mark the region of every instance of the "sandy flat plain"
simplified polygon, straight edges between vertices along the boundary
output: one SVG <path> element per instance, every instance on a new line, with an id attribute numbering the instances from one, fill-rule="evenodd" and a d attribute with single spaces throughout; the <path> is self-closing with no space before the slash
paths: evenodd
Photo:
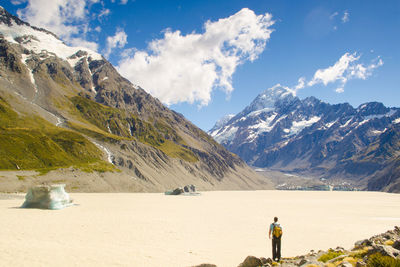
<path id="1" fill-rule="evenodd" d="M 223 192 L 203 192 L 201 196 L 166 196 L 162 194 L 141 193 L 121 194 L 70 194 L 77 206 L 56 211 L 18 208 L 24 200 L 20 198 L 3 198 L 0 202 L 0 257 L 2 266 L 190 266 L 202 263 L 213 263 L 219 266 L 237 266 L 248 255 L 271 257 L 271 245 L 267 237 L 268 226 L 274 216 L 278 216 L 284 231 L 282 246 L 283 256 L 292 256 L 308 253 L 312 248 L 316 250 L 339 246 L 350 249 L 355 241 L 392 229 L 396 225 L 400 225 L 400 194 L 365 192 L 310 192 L 288 191 L 225 191 Z"/>

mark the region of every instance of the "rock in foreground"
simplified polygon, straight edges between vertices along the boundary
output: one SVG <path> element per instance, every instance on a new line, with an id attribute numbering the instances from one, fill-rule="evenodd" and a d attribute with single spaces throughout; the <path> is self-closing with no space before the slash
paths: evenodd
<path id="1" fill-rule="evenodd" d="M 308 254 L 289 258 L 284 258 L 278 263 L 271 260 L 272 259 L 259 258 L 252 256 L 248 256 L 238 267 L 278 266 L 292 267 L 303 266 L 315 267 L 316 266 L 325 266 L 334 267 L 338 266 L 342 267 L 363 266 L 389 266 L 400 266 L 400 228 L 396 226 L 394 229 L 367 239 L 356 242 L 352 250 L 346 250 L 340 247 L 326 251 L 321 250 L 317 252 L 312 251 Z"/>
<path id="2" fill-rule="evenodd" d="M 69 196 L 64 190 L 65 184 L 60 184 L 58 185 L 42 185 L 33 187 L 29 189 L 25 197 L 25 201 L 22 206 L 22 208 L 34 208 L 45 209 L 58 210 L 72 205 L 72 201 Z"/>

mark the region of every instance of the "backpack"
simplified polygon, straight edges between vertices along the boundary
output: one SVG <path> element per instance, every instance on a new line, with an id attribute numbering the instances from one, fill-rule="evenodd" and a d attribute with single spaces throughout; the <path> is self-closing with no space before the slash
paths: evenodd
<path id="1" fill-rule="evenodd" d="M 280 238 L 282 235 L 282 227 L 281 229 L 280 225 L 276 224 L 274 224 L 273 232 L 273 236 L 277 238 Z"/>

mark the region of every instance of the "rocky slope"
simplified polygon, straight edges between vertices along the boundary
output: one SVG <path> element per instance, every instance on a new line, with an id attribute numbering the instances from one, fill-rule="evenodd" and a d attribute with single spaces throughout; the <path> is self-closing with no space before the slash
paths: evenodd
<path id="1" fill-rule="evenodd" d="M 382 103 L 374 102 L 366 103 L 355 109 L 347 103 L 332 105 L 312 97 L 301 99 L 297 97 L 287 88 L 278 85 L 264 91 L 248 106 L 241 112 L 224 123 L 209 132 L 217 141 L 252 165 L 258 167 L 262 167 L 321 178 L 332 178 L 349 179 L 369 190 L 382 190 L 394 192 L 399 192 L 399 149 L 400 142 L 398 138 L 400 121 L 400 108 L 386 108 Z"/>
<path id="2" fill-rule="evenodd" d="M 118 73 L 113 66 L 100 55 L 87 49 L 67 46 L 52 33 L 29 25 L 0 7 L 0 143 L 0 170 L 39 170 L 43 176 L 31 173 L 22 179 L 16 179 L 15 172 L 4 172 L 0 190 L 24 190 L 32 183 L 55 181 L 67 183 L 67 190 L 84 191 L 160 191 L 184 184 L 196 184 L 199 189 L 243 189 L 270 188 L 268 181 L 254 173 L 240 158 L 229 152 L 181 115 L 167 108 L 159 101 L 148 94 L 141 88 L 132 84 Z M 79 177 L 70 181 L 70 176 Z"/>
<path id="3" fill-rule="evenodd" d="M 400 266 L 400 228 L 396 226 L 394 229 L 378 235 L 376 235 L 368 239 L 357 241 L 351 251 L 340 247 L 326 251 L 321 250 L 317 252 L 313 251 L 305 255 L 302 255 L 290 258 L 282 258 L 279 263 L 273 262 L 271 258 L 248 256 L 238 267 L 280 266 L 285 267 L 294 267 L 301 266 L 306 267 L 325 266 L 334 267 L 338 266 L 343 267 L 363 266 L 378 267 L 386 266 L 391 267 Z M 202 264 L 195 267 L 216 267 L 216 265 L 210 264 Z"/>

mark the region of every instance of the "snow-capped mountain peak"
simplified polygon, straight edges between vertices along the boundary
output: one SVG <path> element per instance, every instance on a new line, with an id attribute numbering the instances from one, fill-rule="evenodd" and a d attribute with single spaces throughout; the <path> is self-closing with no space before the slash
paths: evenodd
<path id="1" fill-rule="evenodd" d="M 245 108 L 240 114 L 240 116 L 248 115 L 253 112 L 257 112 L 258 113 L 262 111 L 266 112 L 274 110 L 279 102 L 290 102 L 296 99 L 295 92 L 289 88 L 279 84 L 267 89 L 257 96 L 250 105 Z"/>
<path id="2" fill-rule="evenodd" d="M 221 128 L 222 126 L 229 122 L 229 120 L 230 120 L 236 115 L 232 114 L 229 114 L 224 116 L 218 120 L 210 131 L 212 132 L 213 130 Z"/>
<path id="3" fill-rule="evenodd" d="M 89 49 L 82 47 L 72 47 L 68 46 L 55 36 L 56 35 L 46 30 L 32 26 L 28 23 L 22 21 L 9 13 L 2 7 L 0 9 L 0 33 L 8 42 L 21 45 L 31 53 L 39 54 L 41 58 L 46 58 L 54 55 L 67 61 L 73 68 L 77 62 L 76 58 L 70 59 L 80 51 L 84 51 L 86 56 L 92 60 L 101 60 L 103 59 L 101 55 Z"/>

